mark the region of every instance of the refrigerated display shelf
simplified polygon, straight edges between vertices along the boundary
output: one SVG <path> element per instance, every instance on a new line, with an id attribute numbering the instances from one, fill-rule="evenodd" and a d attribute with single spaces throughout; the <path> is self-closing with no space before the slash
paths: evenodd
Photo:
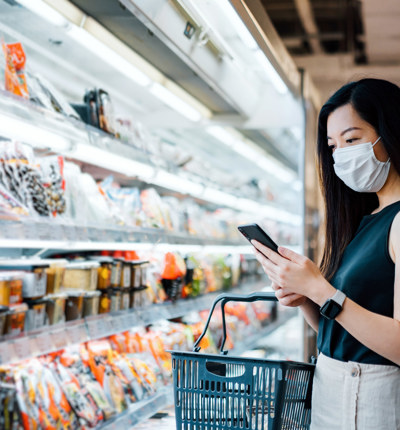
<path id="1" fill-rule="evenodd" d="M 0 248 L 49 249 L 62 249 L 71 250 L 88 249 L 95 250 L 99 249 L 116 250 L 133 249 L 137 243 L 182 245 L 217 246 L 235 246 L 242 247 L 246 244 L 244 240 L 237 241 L 212 238 L 206 238 L 171 232 L 156 228 L 110 227 L 105 228 L 96 226 L 78 226 L 56 222 L 50 222 L 38 221 L 29 219 L 24 222 L 0 220 Z"/>
<path id="2" fill-rule="evenodd" d="M 195 298 L 182 300 L 172 303 L 165 303 L 152 305 L 145 308 L 140 308 L 109 314 L 103 314 L 65 323 L 49 326 L 45 326 L 39 330 L 25 333 L 17 337 L 5 338 L 0 341 L 0 364 L 13 363 L 32 357 L 56 351 L 71 345 L 108 336 L 128 330 L 133 327 L 149 325 L 163 319 L 174 319 L 194 311 L 198 311 L 210 308 L 214 299 L 222 292 L 216 292 Z M 237 292 L 255 291 L 264 287 L 265 283 L 261 282 L 251 282 L 232 291 Z"/>
<path id="3" fill-rule="evenodd" d="M 105 423 L 98 428 L 101 430 L 119 430 L 123 428 L 127 430 L 136 425 L 145 421 L 152 416 L 158 411 L 173 404 L 173 392 L 172 385 L 169 385 L 160 390 L 155 394 L 148 398 L 130 406 L 128 410 L 124 412 L 115 418 Z"/>
<path id="4" fill-rule="evenodd" d="M 142 149 L 135 148 L 134 142 L 124 142 L 100 130 L 85 124 L 80 120 L 47 110 L 28 100 L 24 100 L 5 91 L 0 90 L 0 119 L 2 126 L 0 137 L 20 141 L 28 144 L 41 151 L 57 153 L 73 160 L 121 174 L 132 179 L 136 178 L 143 182 L 171 190 L 183 195 L 189 195 L 206 203 L 238 210 L 241 208 L 245 211 L 257 214 L 264 211 L 270 219 L 289 224 L 300 225 L 301 220 L 300 216 L 268 201 L 260 202 L 248 199 L 246 195 L 232 195 L 233 190 L 223 189 L 216 184 L 211 182 L 206 178 L 188 174 L 178 170 L 172 161 L 167 162 L 160 156 L 158 162 L 153 164 L 154 156 Z M 165 168 L 158 166 L 160 162 Z"/>

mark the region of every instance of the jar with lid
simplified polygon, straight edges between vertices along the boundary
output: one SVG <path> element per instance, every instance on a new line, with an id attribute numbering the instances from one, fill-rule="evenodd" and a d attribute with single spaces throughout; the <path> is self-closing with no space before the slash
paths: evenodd
<path id="1" fill-rule="evenodd" d="M 26 273 L 19 271 L 5 271 L 0 273 L 0 306 L 5 306 L 14 305 L 22 303 L 23 299 L 23 280 Z"/>
<path id="2" fill-rule="evenodd" d="M 94 291 L 97 287 L 98 269 L 100 266 L 99 262 L 95 261 L 75 261 L 67 264 L 65 272 L 64 281 L 64 287 L 68 289 L 77 289 L 85 291 Z"/>
<path id="3" fill-rule="evenodd" d="M 46 294 L 47 278 L 46 268 L 49 268 L 50 264 L 49 260 L 32 259 L 8 260 L 0 260 L 0 270 L 11 270 L 22 271 L 24 272 L 22 293 L 23 298 L 32 299 L 42 298 Z"/>
<path id="4" fill-rule="evenodd" d="M 111 287 L 111 281 L 113 262 L 113 258 L 108 256 L 91 256 L 90 259 L 99 263 L 98 272 L 97 288 L 100 290 L 103 290 Z"/>

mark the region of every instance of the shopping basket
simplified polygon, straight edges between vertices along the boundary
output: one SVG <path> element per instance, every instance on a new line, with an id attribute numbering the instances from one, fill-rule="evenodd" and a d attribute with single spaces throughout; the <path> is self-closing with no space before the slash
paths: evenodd
<path id="1" fill-rule="evenodd" d="M 251 302 L 263 300 L 276 300 L 274 293 L 255 293 L 248 295 L 234 295 L 222 294 L 214 301 L 202 334 L 197 340 L 192 352 L 171 351 L 172 361 L 176 423 L 177 430 L 223 430 L 244 429 L 267 430 L 305 430 L 309 428 L 311 416 L 311 396 L 314 365 L 290 361 L 267 360 L 228 356 L 224 348 L 226 337 L 225 304 L 230 301 Z M 199 345 L 207 330 L 215 307 L 221 301 L 223 338 L 220 350 L 221 354 L 201 354 Z"/>

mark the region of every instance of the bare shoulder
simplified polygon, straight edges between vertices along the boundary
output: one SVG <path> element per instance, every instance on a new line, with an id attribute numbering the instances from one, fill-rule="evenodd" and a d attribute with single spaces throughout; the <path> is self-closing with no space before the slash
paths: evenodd
<path id="1" fill-rule="evenodd" d="M 398 212 L 394 219 L 392 223 L 390 234 L 389 244 L 389 248 L 390 254 L 394 262 L 395 260 L 399 261 L 400 259 L 400 212 Z"/>

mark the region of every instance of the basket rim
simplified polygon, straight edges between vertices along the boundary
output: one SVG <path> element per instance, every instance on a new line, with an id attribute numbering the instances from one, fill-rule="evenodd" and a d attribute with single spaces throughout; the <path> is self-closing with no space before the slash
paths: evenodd
<path id="1" fill-rule="evenodd" d="M 165 352 L 169 353 L 173 358 L 175 354 L 176 355 L 201 358 L 204 359 L 211 359 L 229 363 L 231 360 L 239 364 L 241 362 L 257 364 L 262 364 L 264 365 L 269 363 L 281 366 L 296 368 L 306 368 L 309 370 L 315 369 L 315 364 L 303 362 L 288 360 L 275 360 L 245 357 L 217 354 L 207 354 L 190 351 L 166 350 Z"/>

